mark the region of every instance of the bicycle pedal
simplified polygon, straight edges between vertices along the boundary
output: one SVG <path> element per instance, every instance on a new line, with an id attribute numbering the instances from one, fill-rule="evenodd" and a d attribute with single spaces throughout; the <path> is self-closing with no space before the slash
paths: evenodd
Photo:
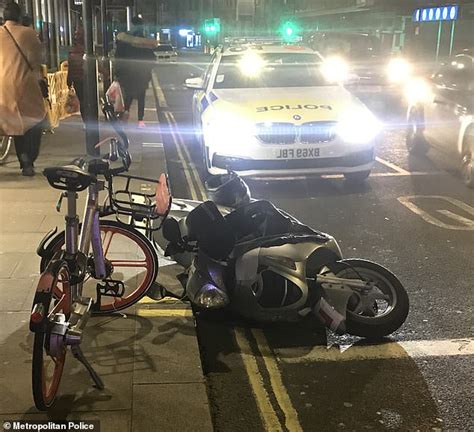
<path id="1" fill-rule="evenodd" d="M 125 286 L 122 280 L 102 279 L 103 284 L 98 283 L 96 289 L 97 289 L 98 299 L 101 296 L 118 297 L 122 297 L 125 292 Z"/>

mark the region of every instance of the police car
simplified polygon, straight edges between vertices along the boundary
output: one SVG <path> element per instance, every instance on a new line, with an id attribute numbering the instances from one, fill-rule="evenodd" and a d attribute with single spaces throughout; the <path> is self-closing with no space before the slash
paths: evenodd
<path id="1" fill-rule="evenodd" d="M 214 52 L 210 63 L 202 77 L 187 79 L 184 85 L 195 90 L 193 98 L 193 114 L 195 130 L 200 143 L 204 164 L 209 174 L 219 174 L 231 169 L 242 175 L 264 175 L 275 176 L 305 174 L 341 174 L 354 181 L 362 181 L 370 174 L 374 159 L 374 144 L 380 128 L 378 121 L 365 105 L 342 86 L 344 67 L 335 59 L 323 59 L 319 54 L 310 48 L 294 45 L 258 44 L 244 44 L 236 46 L 221 47 Z"/>

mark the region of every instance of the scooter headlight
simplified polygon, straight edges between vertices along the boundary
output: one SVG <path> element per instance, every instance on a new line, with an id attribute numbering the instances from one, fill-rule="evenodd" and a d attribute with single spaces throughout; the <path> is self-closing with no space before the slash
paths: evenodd
<path id="1" fill-rule="evenodd" d="M 196 300 L 196 303 L 203 308 L 207 309 L 211 309 L 220 308 L 225 306 L 229 303 L 229 299 L 226 293 L 225 293 L 219 289 L 214 285 L 208 283 L 203 285 Z"/>

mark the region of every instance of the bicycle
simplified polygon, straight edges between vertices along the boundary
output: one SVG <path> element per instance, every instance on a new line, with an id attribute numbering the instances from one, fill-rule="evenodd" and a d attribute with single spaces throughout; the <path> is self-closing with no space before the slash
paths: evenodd
<path id="1" fill-rule="evenodd" d="M 30 318 L 30 329 L 34 334 L 32 370 L 32 388 L 35 405 L 40 410 L 46 410 L 53 406 L 56 398 L 64 367 L 68 346 L 72 353 L 87 369 L 96 387 L 103 390 L 104 384 L 85 357 L 80 347 L 84 330 L 90 315 L 109 313 L 129 307 L 145 295 L 154 282 L 158 271 L 158 260 L 152 239 L 152 232 L 159 230 L 172 204 L 166 177 L 163 173 L 158 180 L 122 174 L 131 166 L 131 157 L 128 151 L 128 140 L 110 104 L 103 101 L 103 111 L 106 118 L 113 126 L 118 138 L 108 138 L 97 145 L 110 144 L 110 152 L 102 158 L 88 160 L 76 159 L 69 165 L 45 168 L 43 172 L 51 186 L 62 191 L 57 207 L 59 212 L 64 197 L 68 201 L 64 232 L 55 236 L 57 229 L 50 231 L 40 243 L 37 252 L 41 256 L 43 269 L 36 291 Z M 138 259 L 106 259 L 114 235 L 126 237 L 137 249 L 132 253 L 143 256 Z M 112 279 L 116 267 L 143 269 L 145 276 L 127 294 L 124 279 Z M 156 184 L 155 194 L 133 192 L 130 187 L 133 180 L 145 181 Z M 78 193 L 86 189 L 88 193 L 82 225 L 77 215 L 77 205 Z M 95 298 L 84 295 L 84 285 L 89 280 L 99 281 L 96 286 Z M 114 191 L 113 182 L 117 176 L 126 179 L 125 189 Z M 99 205 L 99 191 L 108 190 L 108 196 L 103 206 Z M 118 221 L 107 220 L 102 218 L 116 214 Z M 112 167 L 119 158 L 121 162 L 118 167 Z M 124 217 L 128 217 L 128 223 L 119 220 Z M 106 302 L 103 298 L 111 298 L 113 302 Z M 144 235 L 138 228 L 146 230 Z"/>
<path id="2" fill-rule="evenodd" d="M 11 147 L 11 145 L 13 141 L 13 137 L 9 136 L 0 136 L 0 164 L 1 164 L 5 163 L 9 155 L 9 151 Z"/>

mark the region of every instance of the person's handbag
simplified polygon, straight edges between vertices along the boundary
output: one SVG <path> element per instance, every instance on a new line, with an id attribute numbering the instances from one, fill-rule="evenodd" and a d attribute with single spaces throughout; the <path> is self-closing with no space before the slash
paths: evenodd
<path id="1" fill-rule="evenodd" d="M 111 84 L 109 88 L 106 93 L 107 101 L 113 106 L 116 113 L 123 113 L 125 110 L 124 101 L 121 87 L 119 82 L 115 80 Z"/>
<path id="2" fill-rule="evenodd" d="M 7 32 L 13 41 L 15 45 L 27 64 L 29 68 L 33 73 L 35 71 L 34 70 L 27 58 L 19 46 L 17 42 L 11 33 L 6 26 L 2 26 Z M 49 96 L 48 81 L 44 78 L 40 78 L 38 82 L 43 98 L 48 98 Z"/>
<path id="3" fill-rule="evenodd" d="M 78 112 L 80 108 L 80 102 L 75 90 L 75 89 L 72 85 L 69 89 L 69 90 L 65 105 L 65 112 L 68 114 L 73 114 Z"/>

